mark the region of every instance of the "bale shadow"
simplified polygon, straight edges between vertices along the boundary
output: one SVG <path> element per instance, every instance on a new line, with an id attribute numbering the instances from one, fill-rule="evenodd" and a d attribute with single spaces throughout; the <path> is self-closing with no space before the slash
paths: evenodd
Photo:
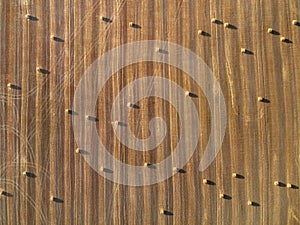
<path id="1" fill-rule="evenodd" d="M 158 53 L 164 54 L 168 54 L 170 53 L 166 50 L 159 48 L 158 51 Z"/>
<path id="2" fill-rule="evenodd" d="M 251 205 L 255 207 L 259 207 L 260 205 L 260 204 L 256 202 L 252 202 L 252 204 Z"/>
<path id="3" fill-rule="evenodd" d="M 146 166 L 146 167 L 152 169 L 156 169 L 157 167 L 153 164 L 149 164 L 147 165 Z"/>
<path id="4" fill-rule="evenodd" d="M 277 30 L 273 30 L 269 33 L 275 35 L 280 35 L 280 32 L 276 31 Z"/>
<path id="5" fill-rule="evenodd" d="M 67 110 L 67 113 L 70 115 L 79 115 L 79 113 L 78 113 L 73 110 Z"/>
<path id="6" fill-rule="evenodd" d="M 10 88 L 16 90 L 21 90 L 21 87 L 17 85 L 12 84 L 11 83 Z"/>
<path id="7" fill-rule="evenodd" d="M 299 187 L 293 184 L 292 183 L 290 188 L 295 189 L 299 189 Z"/>
<path id="8" fill-rule="evenodd" d="M 120 121 L 118 123 L 119 126 L 125 127 L 129 126 L 125 123 Z"/>
<path id="9" fill-rule="evenodd" d="M 92 116 L 87 116 L 86 119 L 93 122 L 97 122 L 100 120 L 96 117 Z"/>
<path id="10" fill-rule="evenodd" d="M 113 172 L 114 171 L 108 168 L 103 168 L 103 172 L 112 174 Z"/>
<path id="11" fill-rule="evenodd" d="M 216 19 L 215 20 L 213 23 L 218 25 L 222 25 L 224 23 L 220 20 Z"/>
<path id="12" fill-rule="evenodd" d="M 293 42 L 289 39 L 286 38 L 286 39 L 281 42 L 283 42 L 288 44 L 292 44 Z"/>
<path id="13" fill-rule="evenodd" d="M 187 172 L 183 169 L 178 168 L 174 168 L 173 171 L 177 173 L 182 173 L 183 174 Z"/>
<path id="14" fill-rule="evenodd" d="M 127 123 L 126 123 L 120 121 L 119 120 L 118 125 L 122 127 L 127 127 Z"/>
<path id="15" fill-rule="evenodd" d="M 227 26 L 228 29 L 237 30 L 238 28 L 232 24 L 228 24 L 228 28 Z"/>
<path id="16" fill-rule="evenodd" d="M 55 42 L 59 42 L 63 43 L 64 41 L 64 39 L 54 36 L 52 38 Z"/>
<path id="17" fill-rule="evenodd" d="M 207 180 L 207 183 L 204 184 L 212 185 L 216 185 L 216 183 L 210 180 Z"/>
<path id="18" fill-rule="evenodd" d="M 211 34 L 205 31 L 202 31 L 201 35 L 207 37 L 211 37 Z"/>
<path id="19" fill-rule="evenodd" d="M 269 99 L 263 98 L 261 102 L 266 103 L 271 103 L 271 101 Z"/>
<path id="20" fill-rule="evenodd" d="M 278 185 L 276 186 L 282 187 L 286 187 L 287 185 L 286 184 L 282 182 L 278 182 Z"/>
<path id="21" fill-rule="evenodd" d="M 125 123 L 121 121 L 114 121 L 110 123 L 113 125 L 114 127 L 114 125 L 123 127 L 127 127 L 128 125 Z"/>
<path id="22" fill-rule="evenodd" d="M 136 29 L 141 29 L 142 28 L 139 24 L 134 23 L 133 22 L 132 27 Z"/>
<path id="23" fill-rule="evenodd" d="M 13 194 L 10 193 L 6 191 L 3 191 L 2 194 L 3 196 L 8 197 L 13 197 Z"/>
<path id="24" fill-rule="evenodd" d="M 57 203 L 61 203 L 60 204 L 64 203 L 64 200 L 61 199 L 56 197 L 53 197 L 53 201 Z"/>
<path id="25" fill-rule="evenodd" d="M 165 210 L 164 210 L 163 214 L 169 216 L 173 216 L 174 215 L 171 211 Z"/>
<path id="26" fill-rule="evenodd" d="M 254 52 L 250 51 L 251 50 L 246 49 L 244 53 L 245 54 L 250 55 L 254 55 Z"/>
<path id="27" fill-rule="evenodd" d="M 132 103 L 128 103 L 127 106 L 130 108 L 136 109 L 140 109 L 140 107 L 136 104 Z"/>
<path id="28" fill-rule="evenodd" d="M 132 108 L 136 109 L 140 109 L 140 107 L 138 105 L 134 104 L 133 104 Z"/>
<path id="29" fill-rule="evenodd" d="M 114 22 L 110 19 L 106 17 L 102 17 L 101 19 L 105 22 L 110 23 Z"/>
<path id="30" fill-rule="evenodd" d="M 226 194 L 224 194 L 223 199 L 230 200 L 232 199 L 232 197 Z"/>
<path id="31" fill-rule="evenodd" d="M 192 98 L 198 98 L 199 96 L 197 94 L 193 93 L 189 93 L 188 96 Z"/>
<path id="32" fill-rule="evenodd" d="M 79 153 L 83 155 L 89 155 L 91 154 L 87 151 L 83 149 L 79 149 Z"/>
<path id="33" fill-rule="evenodd" d="M 37 21 L 40 20 L 36 17 L 31 15 L 27 15 L 27 18 L 25 19 L 32 21 Z"/>
<path id="34" fill-rule="evenodd" d="M 26 172 L 25 176 L 31 178 L 35 179 L 37 177 L 36 174 L 35 174 L 32 172 Z"/>
<path id="35" fill-rule="evenodd" d="M 187 173 L 186 172 L 186 170 L 182 169 L 177 169 L 177 172 L 183 174 Z"/>
<path id="36" fill-rule="evenodd" d="M 39 69 L 38 67 L 37 72 L 47 75 L 50 74 L 50 71 L 46 69 L 40 68 Z"/>
<path id="37" fill-rule="evenodd" d="M 234 178 L 241 179 L 245 179 L 245 177 L 244 176 L 240 174 L 236 174 L 236 177 Z"/>

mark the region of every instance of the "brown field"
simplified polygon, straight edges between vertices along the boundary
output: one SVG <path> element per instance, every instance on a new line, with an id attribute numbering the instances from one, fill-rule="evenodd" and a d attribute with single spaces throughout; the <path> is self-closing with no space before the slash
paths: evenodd
<path id="1" fill-rule="evenodd" d="M 292 20 L 300 20 L 300 0 L 169 0 L 4 0 L 0 0 L 0 53 L 1 57 L 0 72 L 0 188 L 5 191 L 0 197 L 0 224 L 6 225 L 45 224 L 75 224 L 82 225 L 105 224 L 172 224 L 187 225 L 236 224 L 289 225 L 300 224 L 300 112 L 300 26 L 292 25 Z M 145 98 L 139 102 L 140 109 L 130 111 L 129 126 L 138 138 L 147 138 L 150 134 L 147 123 L 155 116 L 163 117 L 167 125 L 167 137 L 156 149 L 145 152 L 139 152 L 129 149 L 116 139 L 110 120 L 111 106 L 118 93 L 133 80 L 149 75 L 167 78 L 200 97 L 192 99 L 198 109 L 201 128 L 197 150 L 184 168 L 185 173 L 179 173 L 163 182 L 149 186 L 135 187 L 120 185 L 103 178 L 86 163 L 84 155 L 74 153 L 77 146 L 73 136 L 72 117 L 64 110 L 71 108 L 76 87 L 87 68 L 105 52 L 122 44 L 141 40 L 162 40 L 179 44 L 196 53 L 211 68 L 223 91 L 227 108 L 227 127 L 221 150 L 211 165 L 203 173 L 198 170 L 199 163 L 209 138 L 211 123 L 210 109 L 201 88 L 182 71 L 169 65 L 155 62 L 142 62 L 130 65 L 114 74 L 99 95 L 95 114 L 98 118 L 97 127 L 102 142 L 114 157 L 125 163 L 142 166 L 145 162 L 158 163 L 171 153 L 180 138 L 180 126 L 190 126 L 179 119 L 173 106 L 163 99 L 155 97 Z M 236 29 L 226 28 L 221 24 L 211 24 L 211 17 L 232 24 Z M 293 188 L 274 186 L 274 181 L 294 184 Z M 233 172 L 241 174 L 245 179 L 232 178 Z M 258 95 L 268 99 L 269 103 L 257 101 Z M 36 178 L 21 175 L 23 171 L 31 172 Z M 225 193 L 231 199 L 219 199 L 219 193 Z M 204 178 L 211 180 L 215 185 L 202 184 Z M 200 28 L 210 35 L 204 36 L 197 35 Z M 241 54 L 241 48 L 245 48 L 254 54 Z M 271 34 L 266 31 L 271 27 L 280 34 Z M 129 27 L 129 21 L 138 24 L 140 28 Z M 171 215 L 160 214 L 160 208 L 169 211 Z M 280 42 L 282 36 L 289 39 L 290 43 Z M 100 16 L 110 18 L 110 22 L 101 21 Z M 37 18 L 25 20 L 26 13 Z M 37 66 L 47 70 L 42 73 L 36 71 Z M 49 201 L 52 195 L 62 201 Z M 115 174 L 133 179 L 129 174 Z M 258 203 L 248 207 L 248 200 Z M 51 34 L 61 39 L 51 40 Z M 7 83 L 13 83 L 14 87 L 8 88 Z"/>

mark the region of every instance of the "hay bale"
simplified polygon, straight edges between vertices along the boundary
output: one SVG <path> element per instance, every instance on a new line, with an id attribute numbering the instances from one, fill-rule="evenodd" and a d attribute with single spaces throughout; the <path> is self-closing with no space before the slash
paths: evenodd
<path id="1" fill-rule="evenodd" d="M 254 204 L 253 203 L 252 201 L 248 201 L 247 204 L 248 205 L 250 206 Z"/>
<path id="2" fill-rule="evenodd" d="M 28 176 L 29 172 L 25 171 L 23 171 L 22 174 L 24 176 Z"/>
<path id="3" fill-rule="evenodd" d="M 225 194 L 221 193 L 219 194 L 219 198 L 225 198 Z"/>
<path id="4" fill-rule="evenodd" d="M 245 54 L 246 52 L 247 54 L 247 50 L 245 48 L 241 48 L 241 53 Z"/>
<path id="5" fill-rule="evenodd" d="M 262 97 L 258 97 L 258 102 L 263 102 L 264 100 L 264 98 Z"/>
<path id="6" fill-rule="evenodd" d="M 281 37 L 280 40 L 282 42 L 287 42 L 288 39 L 284 37 Z"/>
<path id="7" fill-rule="evenodd" d="M 202 182 L 204 184 L 208 184 L 210 182 L 206 179 L 203 179 Z"/>
<path id="8" fill-rule="evenodd" d="M 151 163 L 147 162 L 145 162 L 144 165 L 146 167 L 148 167 L 152 165 Z"/>
<path id="9" fill-rule="evenodd" d="M 165 214 L 165 210 L 161 208 L 160 210 L 160 214 Z"/>
<path id="10" fill-rule="evenodd" d="M 117 120 L 115 121 L 114 121 L 111 123 L 115 126 L 117 126 L 121 123 Z"/>
<path id="11" fill-rule="evenodd" d="M 141 109 L 139 108 L 141 107 L 136 104 L 129 102 L 128 101 L 127 105 L 128 108 L 137 109 Z"/>
<path id="12" fill-rule="evenodd" d="M 218 20 L 216 18 L 212 18 L 211 21 L 211 23 L 217 23 Z"/>
<path id="13" fill-rule="evenodd" d="M 30 20 L 34 17 L 32 15 L 28 14 L 26 14 L 25 17 L 27 20 Z"/>
<path id="14" fill-rule="evenodd" d="M 80 148 L 78 148 L 74 151 L 78 154 L 82 153 L 81 152 Z"/>
<path id="15" fill-rule="evenodd" d="M 290 183 L 287 183 L 286 186 L 288 188 L 292 188 L 294 186 Z"/>
<path id="16" fill-rule="evenodd" d="M 232 173 L 232 177 L 235 178 L 239 177 L 238 176 L 238 174 L 236 173 Z"/>
<path id="17" fill-rule="evenodd" d="M 134 27 L 134 23 L 133 22 L 129 22 L 129 26 L 132 27 Z"/>
<path id="18" fill-rule="evenodd" d="M 296 20 L 294 20 L 293 19 L 292 24 L 297 26 L 298 25 L 299 27 L 300 23 L 300 22 Z"/>
<path id="19" fill-rule="evenodd" d="M 198 30 L 198 35 L 204 35 L 206 33 L 202 30 Z"/>
<path id="20" fill-rule="evenodd" d="M 229 28 L 230 26 L 230 24 L 228 23 L 224 23 L 224 28 Z"/>
<path id="21" fill-rule="evenodd" d="M 274 31 L 272 28 L 268 28 L 267 32 L 269 33 L 273 33 Z"/>
<path id="22" fill-rule="evenodd" d="M 279 186 L 280 182 L 278 181 L 274 181 L 274 185 L 277 186 Z"/>
<path id="23" fill-rule="evenodd" d="M 187 96 L 189 96 L 191 93 L 192 92 L 186 91 L 185 94 Z"/>
<path id="24" fill-rule="evenodd" d="M 72 114 L 73 111 L 70 109 L 65 109 L 65 112 L 69 114 Z"/>

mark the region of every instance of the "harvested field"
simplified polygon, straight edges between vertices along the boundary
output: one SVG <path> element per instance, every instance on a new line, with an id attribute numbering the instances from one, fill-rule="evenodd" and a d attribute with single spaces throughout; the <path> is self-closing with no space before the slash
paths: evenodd
<path id="1" fill-rule="evenodd" d="M 101 0 L 14 0 L 8 1 L 0 0 L 0 53 L 1 57 L 0 72 L 0 224 L 6 225 L 45 224 L 146 224 L 205 224 L 209 225 L 248 224 L 292 225 L 300 223 L 300 65 L 300 0 L 294 0 L 246 0 L 179 0 L 174 1 L 154 0 L 121 0 L 117 1 Z M 87 123 L 95 124 L 101 141 L 112 156 L 124 163 L 156 171 L 155 165 L 173 153 L 180 139 L 185 140 L 187 150 L 191 144 L 194 132 L 192 123 L 185 123 L 187 117 L 181 121 L 174 105 L 155 95 L 125 106 L 130 111 L 128 121 L 111 121 L 112 104 L 122 89 L 135 80 L 146 76 L 161 77 L 171 80 L 188 92 L 185 97 L 193 102 L 199 115 L 199 139 L 195 153 L 183 168 L 172 167 L 176 174 L 162 182 L 151 185 L 134 187 L 115 183 L 105 178 L 89 166 L 86 160 L 92 158 L 90 150 L 78 145 L 74 137 L 72 118 L 83 117 Z M 209 103 L 203 91 L 187 73 L 174 66 L 158 62 L 138 62 L 127 66 L 112 74 L 99 94 L 94 113 L 79 116 L 73 106 L 75 91 L 84 75 L 94 61 L 108 51 L 124 44 L 143 40 L 158 40 L 172 42 L 187 48 L 200 57 L 211 69 L 223 92 L 227 113 L 227 127 L 220 151 L 208 168 L 201 172 L 198 168 L 212 130 L 219 127 L 213 121 Z M 150 138 L 149 122 L 155 117 L 161 117 L 166 123 L 166 138 L 151 151 L 135 151 L 120 142 L 114 131 L 114 126 L 132 131 L 138 139 Z M 115 165 L 99 165 L 99 171 L 113 177 L 121 176 L 131 181 L 138 178 L 117 169 Z M 180 94 L 164 88 L 160 90 L 154 89 L 155 81 L 139 88 L 157 93 L 161 91 L 175 99 L 180 99 Z M 180 59 L 184 57 L 173 52 L 164 45 L 153 49 L 153 54 Z M 87 143 L 94 143 L 88 126 L 83 126 L 80 139 Z M 85 92 L 89 93 L 100 82 L 102 73 L 98 78 L 85 84 Z M 93 99 L 85 98 L 80 107 L 86 109 Z M 184 108 L 184 116 L 189 115 L 190 108 Z M 182 129 L 189 130 L 188 134 L 182 136 Z M 137 92 L 133 91 L 127 96 L 136 96 Z M 122 135 L 126 140 L 128 133 L 123 131 Z M 188 153 L 181 151 L 182 157 Z M 115 66 L 113 59 L 110 66 Z"/>

